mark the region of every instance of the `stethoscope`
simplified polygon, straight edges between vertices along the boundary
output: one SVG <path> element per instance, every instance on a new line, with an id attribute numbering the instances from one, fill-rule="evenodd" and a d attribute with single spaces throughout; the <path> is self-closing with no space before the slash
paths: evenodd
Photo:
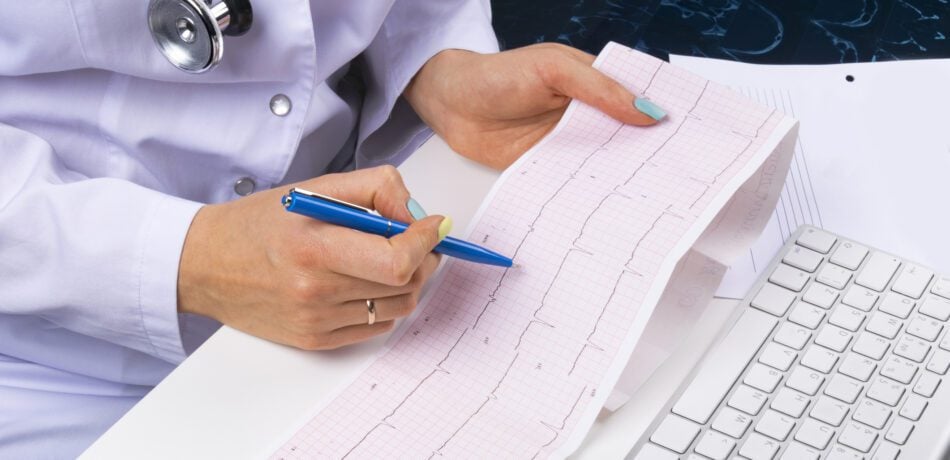
<path id="1" fill-rule="evenodd" d="M 215 4 L 210 0 L 150 0 L 148 11 L 148 22 L 152 36 L 158 47 L 170 63 L 187 73 L 203 73 L 215 67 L 221 60 L 223 53 L 223 35 L 238 36 L 245 33 L 250 29 L 253 18 L 250 0 L 223 0 Z"/>

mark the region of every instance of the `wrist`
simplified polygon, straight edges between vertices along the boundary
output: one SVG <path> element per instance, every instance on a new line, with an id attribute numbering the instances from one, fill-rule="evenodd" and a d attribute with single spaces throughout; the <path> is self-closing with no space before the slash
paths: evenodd
<path id="1" fill-rule="evenodd" d="M 201 295 L 202 287 L 208 280 L 206 268 L 209 254 L 206 254 L 208 249 L 207 227 L 209 226 L 210 214 L 214 213 L 213 205 L 205 205 L 198 210 L 187 232 L 182 249 L 178 272 L 177 291 L 178 312 L 196 314 L 218 319 L 210 309 L 208 304 Z"/>

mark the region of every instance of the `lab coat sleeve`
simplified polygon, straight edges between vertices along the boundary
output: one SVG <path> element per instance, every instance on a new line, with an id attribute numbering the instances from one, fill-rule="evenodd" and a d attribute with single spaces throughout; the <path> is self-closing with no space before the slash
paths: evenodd
<path id="1" fill-rule="evenodd" d="M 184 358 L 177 306 L 177 277 L 180 254 L 188 228 L 200 204 L 165 195 L 129 182 L 110 178 L 87 178 L 72 170 L 58 158 L 53 148 L 41 138 L 23 130 L 0 124 L 0 157 L 4 158 L 0 172 L 0 313 L 39 316 L 66 329 L 134 349 L 176 364 Z"/>
<path id="2" fill-rule="evenodd" d="M 434 55 L 445 49 L 462 49 L 482 53 L 498 52 L 498 42 L 491 25 L 491 12 L 488 0 L 425 1 L 396 0 L 382 27 L 364 54 L 367 91 L 360 122 L 361 132 L 356 158 L 357 168 L 384 163 L 399 164 L 432 134 L 401 95 L 417 71 Z"/>

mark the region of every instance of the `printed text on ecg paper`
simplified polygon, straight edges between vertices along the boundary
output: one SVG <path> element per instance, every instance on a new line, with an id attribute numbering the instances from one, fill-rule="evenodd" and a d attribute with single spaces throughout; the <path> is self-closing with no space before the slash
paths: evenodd
<path id="1" fill-rule="evenodd" d="M 611 43 L 598 58 L 597 67 L 667 110 L 670 116 L 654 128 L 627 127 L 585 105 L 573 104 L 556 130 L 504 174 L 483 206 L 468 239 L 513 256 L 520 268 L 506 269 L 450 260 L 415 317 L 397 333 L 387 349 L 357 379 L 324 406 L 275 453 L 274 458 L 539 458 L 566 454 L 575 431 L 586 431 L 616 380 L 617 362 L 622 368 L 644 324 L 669 273 L 660 273 L 674 246 L 693 225 L 715 213 L 710 204 L 764 146 L 782 120 L 783 115 L 654 58 Z"/>

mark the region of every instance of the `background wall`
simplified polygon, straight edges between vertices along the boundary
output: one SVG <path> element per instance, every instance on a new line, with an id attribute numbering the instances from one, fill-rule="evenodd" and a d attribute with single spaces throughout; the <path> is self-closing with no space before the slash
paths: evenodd
<path id="1" fill-rule="evenodd" d="M 607 41 L 616 41 L 664 59 L 670 53 L 703 56 L 757 63 L 798 63 L 807 64 L 906 59 L 930 57 L 950 58 L 950 0 L 730 0 L 708 1 L 640 0 L 493 0 L 494 26 L 504 49 L 544 41 L 561 42 L 597 54 Z"/>

